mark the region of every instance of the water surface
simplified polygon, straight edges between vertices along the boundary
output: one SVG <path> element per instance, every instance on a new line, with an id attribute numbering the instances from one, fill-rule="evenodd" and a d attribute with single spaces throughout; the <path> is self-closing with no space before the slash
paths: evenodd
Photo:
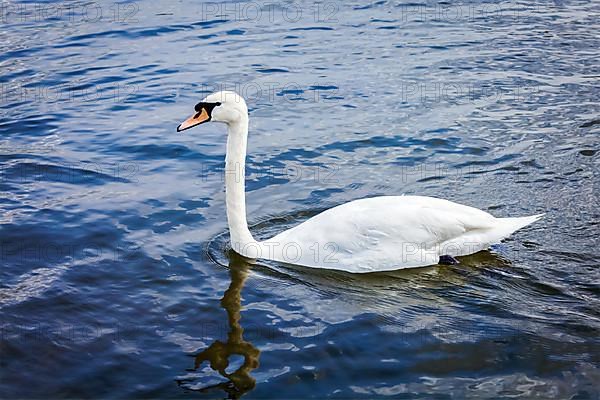
<path id="1" fill-rule="evenodd" d="M 322 2 L 208 3 L 99 1 L 59 3 L 2 2 L 0 100 L 0 251 L 1 397 L 6 398 L 216 398 L 244 396 L 248 398 L 598 398 L 600 377 L 600 272 L 598 263 L 600 114 L 599 98 L 599 4 L 573 1 L 483 3 Z M 226 137 L 224 127 L 212 123 L 177 135 L 175 128 L 207 93 L 221 89 L 237 90 L 247 98 L 251 114 L 247 176 L 248 217 L 258 238 L 286 229 L 321 210 L 362 197 L 389 194 L 418 194 L 442 197 L 486 210 L 500 217 L 547 213 L 545 218 L 490 250 L 464 259 L 463 264 L 363 275 L 271 265 L 252 265 L 228 251 L 222 172 Z"/>

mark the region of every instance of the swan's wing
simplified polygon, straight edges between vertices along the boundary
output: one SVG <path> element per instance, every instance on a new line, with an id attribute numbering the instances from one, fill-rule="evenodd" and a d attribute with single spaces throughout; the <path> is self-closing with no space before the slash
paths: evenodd
<path id="1" fill-rule="evenodd" d="M 480 210 L 441 199 L 417 196 L 385 196 L 358 200 L 329 209 L 295 227 L 272 238 L 269 242 L 278 244 L 282 248 L 287 245 L 287 253 L 276 253 L 273 259 L 302 265 L 326 268 L 342 269 L 353 272 L 361 272 L 436 264 L 440 254 L 463 255 L 479 250 L 471 248 L 466 252 L 452 248 L 445 253 L 444 244 L 454 246 L 461 243 L 460 239 L 491 230 L 497 220 L 492 215 Z M 294 255 L 298 260 L 290 259 L 290 255 Z M 480 242 L 482 237 L 472 237 Z"/>

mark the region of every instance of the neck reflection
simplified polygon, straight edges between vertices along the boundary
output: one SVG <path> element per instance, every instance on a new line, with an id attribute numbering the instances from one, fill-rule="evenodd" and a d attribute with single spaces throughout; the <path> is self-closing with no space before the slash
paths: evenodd
<path id="1" fill-rule="evenodd" d="M 207 348 L 195 356 L 194 370 L 199 369 L 203 362 L 208 361 L 211 368 L 227 379 L 228 381 L 200 389 L 200 391 L 207 391 L 213 389 L 221 389 L 228 393 L 229 398 L 239 398 L 255 387 L 256 383 L 250 372 L 258 367 L 260 351 L 254 346 L 243 338 L 243 329 L 240 323 L 241 317 L 241 292 L 248 276 L 249 266 L 243 258 L 230 251 L 230 269 L 231 283 L 220 302 L 222 307 L 227 311 L 229 330 L 226 342 L 216 340 Z M 236 370 L 230 373 L 226 371 L 229 365 L 229 358 L 233 355 L 238 355 L 244 358 L 243 364 Z"/>

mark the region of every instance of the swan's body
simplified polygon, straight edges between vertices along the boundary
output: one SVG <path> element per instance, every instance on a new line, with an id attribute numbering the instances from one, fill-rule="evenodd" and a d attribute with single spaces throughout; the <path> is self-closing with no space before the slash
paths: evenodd
<path id="1" fill-rule="evenodd" d="M 496 218 L 481 210 L 437 198 L 418 196 L 384 196 L 357 200 L 329 209 L 297 226 L 275 236 L 267 242 L 289 244 L 287 254 L 276 253 L 274 259 L 279 262 L 294 256 L 294 247 L 302 250 L 295 264 L 324 268 L 344 270 L 350 272 L 367 272 L 391 270 L 437 264 L 441 255 L 462 256 L 478 252 L 503 239 L 516 230 L 537 220 L 539 216 L 520 218 Z"/>
<path id="2" fill-rule="evenodd" d="M 232 248 L 243 256 L 256 259 L 260 258 L 310 267 L 341 270 L 358 273 L 392 270 L 438 264 L 441 256 L 463 256 L 483 250 L 507 237 L 515 231 L 539 219 L 541 215 L 517 218 L 497 218 L 484 211 L 437 198 L 418 196 L 386 196 L 362 199 L 343 204 L 325 211 L 290 229 L 262 242 L 255 241 L 248 228 L 246 219 L 244 173 L 248 128 L 248 115 L 244 99 L 232 92 L 220 92 L 210 95 L 196 106 L 197 113 L 181 124 L 178 130 L 184 130 L 211 120 L 228 123 L 228 136 L 225 172 L 227 213 Z"/>

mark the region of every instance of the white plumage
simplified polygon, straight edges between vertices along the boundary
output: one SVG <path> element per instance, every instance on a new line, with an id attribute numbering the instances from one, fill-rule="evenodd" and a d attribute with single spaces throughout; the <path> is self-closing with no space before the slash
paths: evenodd
<path id="1" fill-rule="evenodd" d="M 305 266 L 344 270 L 350 272 L 367 272 L 393 270 L 437 264 L 441 255 L 462 256 L 478 252 L 503 239 L 518 229 L 537 220 L 541 215 L 519 218 L 497 218 L 484 211 L 437 198 L 418 196 L 385 196 L 356 200 L 330 209 L 266 241 L 272 243 L 270 248 L 283 250 L 288 243 L 287 252 L 274 252 L 272 259 L 283 262 L 291 262 Z"/>

